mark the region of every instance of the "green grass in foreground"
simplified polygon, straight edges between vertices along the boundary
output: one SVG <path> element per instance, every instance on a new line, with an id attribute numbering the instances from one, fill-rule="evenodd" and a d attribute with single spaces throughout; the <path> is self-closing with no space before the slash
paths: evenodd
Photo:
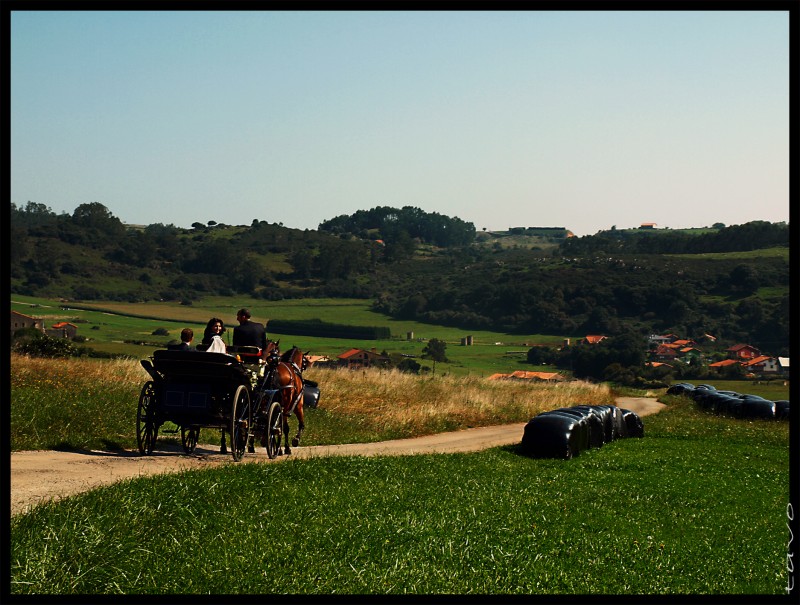
<path id="1" fill-rule="evenodd" d="M 788 423 L 743 421 L 702 414 L 686 399 L 674 397 L 665 411 L 645 418 L 645 439 L 622 439 L 568 461 L 531 459 L 516 454 L 514 445 L 478 453 L 400 457 L 291 459 L 271 464 L 230 464 L 220 469 L 136 479 L 37 508 L 11 520 L 11 588 L 14 593 L 39 594 L 255 593 L 490 594 L 783 594 L 787 580 Z"/>

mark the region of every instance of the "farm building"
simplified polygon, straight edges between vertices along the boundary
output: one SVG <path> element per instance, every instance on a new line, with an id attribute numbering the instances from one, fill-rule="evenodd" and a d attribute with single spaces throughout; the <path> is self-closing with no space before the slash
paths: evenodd
<path id="1" fill-rule="evenodd" d="M 727 367 L 733 366 L 739 364 L 738 360 L 730 359 L 727 359 L 709 364 L 709 368 L 717 369 L 718 370 Z"/>
<path id="2" fill-rule="evenodd" d="M 735 359 L 740 361 L 745 360 L 750 360 L 760 356 L 760 350 L 748 344 L 737 344 L 726 349 L 729 359 Z"/>
<path id="3" fill-rule="evenodd" d="M 58 322 L 50 328 L 46 330 L 47 335 L 56 338 L 67 338 L 71 339 L 77 335 L 78 327 L 74 324 L 67 322 Z"/>
<path id="4" fill-rule="evenodd" d="M 777 358 L 762 355 L 741 363 L 742 365 L 748 372 L 768 373 L 766 374 L 772 373 L 777 374 L 780 370 L 780 366 Z"/>
<path id="5" fill-rule="evenodd" d="M 378 354 L 376 349 L 368 350 L 353 348 L 337 356 L 339 367 L 358 368 L 386 365 L 390 361 L 388 357 Z"/>
<path id="6" fill-rule="evenodd" d="M 16 311 L 11 311 L 11 336 L 18 330 L 33 327 L 43 332 L 45 332 L 44 320 L 41 318 L 37 318 L 20 313 Z"/>

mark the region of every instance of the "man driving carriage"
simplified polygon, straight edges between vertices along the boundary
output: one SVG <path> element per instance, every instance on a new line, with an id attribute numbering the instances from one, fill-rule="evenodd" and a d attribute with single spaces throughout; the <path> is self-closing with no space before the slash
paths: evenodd
<path id="1" fill-rule="evenodd" d="M 267 357 L 267 339 L 266 330 L 263 324 L 251 321 L 251 314 L 248 308 L 242 308 L 237 313 L 237 320 L 240 325 L 235 327 L 233 331 L 233 346 L 254 346 L 259 348 L 261 362 L 264 363 Z"/>

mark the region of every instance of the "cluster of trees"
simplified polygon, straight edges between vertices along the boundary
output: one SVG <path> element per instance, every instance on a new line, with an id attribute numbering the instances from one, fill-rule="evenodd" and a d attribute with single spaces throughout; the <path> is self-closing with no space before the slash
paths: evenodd
<path id="1" fill-rule="evenodd" d="M 408 258 L 413 250 L 413 240 L 443 248 L 466 246 L 475 240 L 476 231 L 473 223 L 463 221 L 457 217 L 448 217 L 435 212 L 429 213 L 413 206 L 405 206 L 400 209 L 381 205 L 370 210 L 360 210 L 351 215 L 341 215 L 322 222 L 318 230 L 337 235 L 351 235 L 364 239 L 382 239 L 390 253 L 394 253 L 395 259 Z"/>
<path id="2" fill-rule="evenodd" d="M 524 248 L 490 248 L 476 243 L 472 224 L 413 208 L 380 207 L 323 222 L 319 231 L 291 229 L 262 221 L 233 227 L 212 221 L 185 229 L 159 223 L 138 228 L 126 226 L 100 203 L 82 204 L 71 214 L 56 215 L 44 205 L 29 202 L 23 209 L 11 204 L 11 291 L 23 294 L 62 297 L 77 300 L 190 300 L 205 295 L 248 295 L 272 300 L 297 297 L 340 297 L 373 299 L 373 308 L 392 317 L 478 330 L 483 329 L 522 334 L 549 334 L 574 337 L 596 332 L 615 337 L 630 328 L 642 334 L 674 332 L 695 339 L 708 332 L 728 343 L 747 342 L 775 355 L 788 355 L 789 281 L 788 255 L 702 256 L 675 252 L 739 251 L 744 247 L 788 245 L 788 225 L 758 221 L 699 234 L 666 231 L 612 232 L 565 240 L 551 257 Z M 430 242 L 423 256 L 412 254 L 420 242 Z"/>
<path id="3" fill-rule="evenodd" d="M 716 224 L 713 231 L 696 234 L 679 230 L 619 230 L 613 229 L 586 236 L 569 238 L 562 246 L 562 254 L 567 255 L 626 254 L 689 254 L 748 251 L 779 246 L 789 246 L 789 225 L 783 222 L 773 223 L 762 221 L 753 221 L 745 224 L 726 227 L 721 224 Z"/>

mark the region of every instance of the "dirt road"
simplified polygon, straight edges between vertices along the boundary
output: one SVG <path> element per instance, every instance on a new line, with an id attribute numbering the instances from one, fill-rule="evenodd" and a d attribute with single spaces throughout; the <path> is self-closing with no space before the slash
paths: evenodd
<path id="1" fill-rule="evenodd" d="M 192 455 L 185 455 L 180 447 L 170 449 L 163 449 L 150 456 L 142 456 L 136 451 L 95 451 L 79 452 L 33 451 L 11 452 L 11 514 L 15 515 L 26 511 L 40 502 L 72 495 L 129 478 L 193 469 L 210 468 L 217 465 L 233 463 L 231 456 L 220 454 L 218 445 L 199 444 Z M 520 442 L 526 423 L 476 428 L 416 438 L 365 444 L 296 447 L 290 457 L 282 456 L 270 461 L 263 447 L 255 454 L 246 454 L 242 462 L 278 462 L 290 458 L 303 458 L 338 455 L 409 455 L 427 453 L 444 453 L 476 451 L 492 447 Z M 616 405 L 644 416 L 660 411 L 665 406 L 650 398 L 617 398 Z"/>

